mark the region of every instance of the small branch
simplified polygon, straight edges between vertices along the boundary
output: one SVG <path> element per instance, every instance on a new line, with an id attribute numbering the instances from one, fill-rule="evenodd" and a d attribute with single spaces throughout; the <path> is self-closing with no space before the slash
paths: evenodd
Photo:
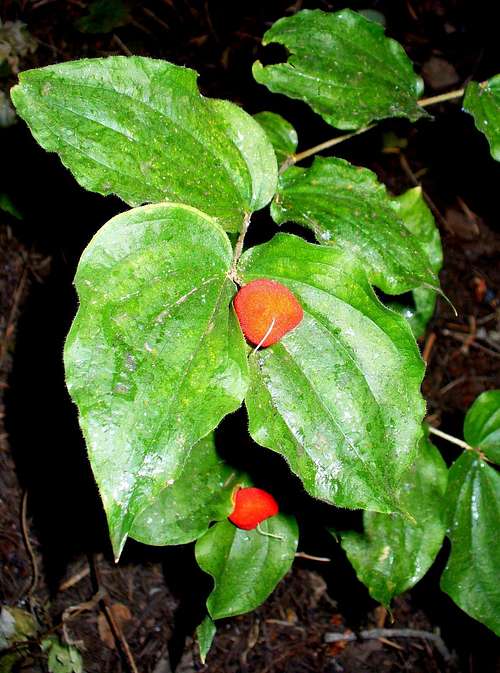
<path id="1" fill-rule="evenodd" d="M 26 489 L 23 495 L 21 507 L 21 521 L 22 535 L 29 558 L 32 566 L 33 572 L 30 584 L 26 596 L 31 597 L 37 587 L 39 578 L 38 566 L 36 558 L 29 536 L 27 517 L 27 505 L 28 493 Z"/>
<path id="2" fill-rule="evenodd" d="M 251 218 L 251 213 L 246 213 L 243 221 L 240 233 L 235 246 L 231 268 L 229 274 L 230 277 L 233 281 L 238 283 L 239 280 L 237 274 L 237 265 L 242 253 L 244 244 L 245 237 L 249 227 Z"/>
<path id="3" fill-rule="evenodd" d="M 431 97 L 421 99 L 417 102 L 421 107 L 425 107 L 447 101 L 456 99 L 462 97 L 465 92 L 465 88 L 460 89 L 456 90 L 445 93 Z"/>
<path id="4" fill-rule="evenodd" d="M 326 563 L 331 562 L 331 558 L 325 557 L 314 556 L 304 552 L 296 552 L 295 554 L 295 558 L 300 558 L 313 561 L 318 562 Z"/>
<path id="5" fill-rule="evenodd" d="M 364 630 L 359 633 L 359 636 L 351 632 L 343 633 L 326 633 L 324 639 L 326 643 L 331 643 L 345 641 L 355 641 L 359 638 L 364 639 L 401 638 L 419 638 L 432 641 L 445 661 L 449 661 L 452 658 L 450 653 L 441 637 L 435 633 L 413 629 L 391 629 L 379 628 L 381 629 Z"/>
<path id="6" fill-rule="evenodd" d="M 432 426 L 428 425 L 429 432 L 437 436 L 466 450 L 475 450 L 474 448 L 464 441 L 459 439 L 440 430 Z"/>

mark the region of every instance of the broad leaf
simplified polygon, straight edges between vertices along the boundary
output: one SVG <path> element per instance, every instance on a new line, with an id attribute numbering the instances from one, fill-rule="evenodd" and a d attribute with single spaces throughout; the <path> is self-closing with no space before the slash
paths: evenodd
<path id="1" fill-rule="evenodd" d="M 370 281 L 389 294 L 399 294 L 425 284 L 434 286 L 438 284 L 435 272 L 426 252 L 415 235 L 411 234 L 399 215 L 400 205 L 390 198 L 384 185 L 380 183 L 374 173 L 366 169 L 358 168 L 342 159 L 317 157 L 311 167 L 307 169 L 292 167 L 281 176 L 279 189 L 271 208 L 273 218 L 279 225 L 290 220 L 311 229 L 320 243 L 339 247 L 355 254 L 367 270 Z"/>
<path id="2" fill-rule="evenodd" d="M 462 610 L 500 635 L 500 585 L 498 579 L 500 564 L 500 549 L 497 540 L 500 518 L 500 474 L 479 457 L 474 451 L 465 451 L 450 469 L 446 499 L 448 503 L 449 525 L 448 535 L 452 546 L 447 565 L 441 579 L 441 587 L 455 602 Z"/>
<path id="3" fill-rule="evenodd" d="M 358 577 L 367 587 L 372 597 L 387 607 L 393 598 L 415 585 L 425 574 L 433 562 L 442 544 L 446 529 L 444 496 L 447 483 L 447 468 L 438 450 L 425 439 L 420 446 L 417 459 L 401 485 L 401 506 L 413 516 L 414 522 L 409 521 L 397 514 L 363 513 L 364 534 L 350 532 L 342 534 L 342 545 L 355 569 Z"/>
<path id="4" fill-rule="evenodd" d="M 188 543 L 198 538 L 208 529 L 211 522 L 227 518 L 234 507 L 232 494 L 238 482 L 239 473 L 230 467 L 217 453 L 212 432 L 192 448 L 174 485 L 166 485 L 156 500 L 138 515 L 133 522 L 129 535 L 135 539 L 146 544 L 162 546 Z"/>
<path id="5" fill-rule="evenodd" d="M 229 102 L 206 99 L 199 94 L 196 83 L 197 72 L 150 58 L 113 56 L 105 59 L 87 59 L 64 63 L 24 72 L 20 76 L 20 84 L 12 89 L 12 98 L 19 114 L 28 124 L 37 141 L 48 151 L 55 151 L 83 187 L 104 194 L 116 194 L 132 207 L 146 202 L 177 201 L 196 207 L 217 218 L 226 230 L 238 231 L 245 213 L 262 208 L 272 197 L 275 190 L 277 169 L 273 149 L 259 124 L 241 109 Z"/>
<path id="6" fill-rule="evenodd" d="M 245 344 L 236 318 L 229 306 L 236 288 L 227 276 L 231 264 L 232 250 L 226 234 L 212 218 L 192 208 L 177 204 L 158 204 L 135 209 L 113 218 L 98 232 L 82 255 L 75 280 L 80 300 L 80 306 L 65 347 L 65 363 L 68 388 L 80 411 L 80 423 L 87 442 L 89 456 L 107 515 L 113 547 L 118 558 L 134 519 L 179 477 L 194 445 L 217 426 L 223 416 L 239 407 L 246 388 L 247 366 Z"/>
<path id="7" fill-rule="evenodd" d="M 215 586 L 207 601 L 207 608 L 212 619 L 219 619 L 249 612 L 263 603 L 292 565 L 298 542 L 298 528 L 294 518 L 281 513 L 260 524 L 260 530 L 256 529 L 248 531 L 239 529 L 228 521 L 217 523 L 202 537 L 197 541 L 195 550 L 197 562 L 202 569 L 213 577 Z"/>
<path id="8" fill-rule="evenodd" d="M 473 116 L 476 126 L 486 137 L 490 146 L 491 155 L 498 161 L 500 161 L 500 73 L 484 83 L 470 82 L 466 89 L 463 106 L 465 110 Z"/>
<path id="9" fill-rule="evenodd" d="M 467 443 L 472 446 L 479 449 L 491 460 L 500 465 L 500 390 L 491 390 L 483 393 L 476 399 L 468 411 L 465 418 L 464 425 L 464 437 Z"/>
<path id="10" fill-rule="evenodd" d="M 196 630 L 196 635 L 199 647 L 200 657 L 202 664 L 204 664 L 216 633 L 216 627 L 212 619 L 207 615 Z"/>
<path id="11" fill-rule="evenodd" d="M 295 153 L 298 143 L 298 137 L 295 128 L 285 119 L 281 115 L 271 112 L 264 111 L 253 116 L 264 129 L 274 149 L 279 164 L 291 157 Z"/>
<path id="12" fill-rule="evenodd" d="M 283 455 L 311 495 L 342 507 L 370 509 L 385 512 L 399 510 L 397 484 L 414 460 L 425 406 L 419 390 L 424 367 L 409 327 L 402 317 L 382 305 L 369 285 L 362 263 L 336 248 L 311 244 L 291 235 L 279 234 L 268 243 L 247 251 L 242 258 L 239 271 L 244 283 L 259 278 L 270 278 L 286 285 L 299 300 L 304 311 L 303 321 L 278 343 L 250 355 L 250 386 L 246 397 L 250 433 L 256 442 Z"/>
<path id="13" fill-rule="evenodd" d="M 395 198 L 395 202 L 399 204 L 398 214 L 403 223 L 419 243 L 429 262 L 429 266 L 436 275 L 442 268 L 443 256 L 440 235 L 432 213 L 423 199 L 421 187 L 415 187 Z M 408 320 L 416 338 L 420 337 L 425 331 L 426 325 L 434 313 L 436 301 L 436 291 L 427 287 L 420 287 L 412 291 L 414 306 L 407 306 L 394 302 L 389 305 L 400 313 Z"/>
<path id="14" fill-rule="evenodd" d="M 303 10 L 290 17 L 279 19 L 264 35 L 263 44 L 279 43 L 285 46 L 290 54 L 288 62 L 264 66 L 258 60 L 253 67 L 254 78 L 273 92 L 280 93 L 304 101 L 328 123 L 339 129 L 358 129 L 373 121 L 389 117 L 406 117 L 413 121 L 428 114 L 416 103 L 422 85 L 401 45 L 385 36 L 383 27 L 348 9 L 333 13 L 327 13 L 320 10 Z"/>

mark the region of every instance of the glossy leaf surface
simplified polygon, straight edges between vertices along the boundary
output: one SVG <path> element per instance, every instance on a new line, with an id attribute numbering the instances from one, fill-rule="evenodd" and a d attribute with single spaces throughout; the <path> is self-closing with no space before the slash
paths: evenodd
<path id="1" fill-rule="evenodd" d="M 439 452 L 430 442 L 423 440 L 419 448 L 417 459 L 401 485 L 401 505 L 413 517 L 414 523 L 397 514 L 363 513 L 364 534 L 350 532 L 342 534 L 342 545 L 355 569 L 358 577 L 367 587 L 372 597 L 388 607 L 392 598 L 415 585 L 425 574 L 433 562 L 442 544 L 446 529 L 445 504 L 444 496 L 447 483 L 447 468 Z"/>
<path id="2" fill-rule="evenodd" d="M 451 467 L 446 498 L 448 503 L 449 528 L 448 533 L 451 543 L 451 551 L 447 565 L 441 579 L 441 587 L 457 604 L 464 611 L 500 635 L 500 585 L 498 579 L 498 573 L 500 566 L 500 549 L 497 540 L 500 517 L 500 474 L 477 455 L 474 451 L 465 451 Z"/>
<path id="3" fill-rule="evenodd" d="M 232 260 L 232 250 L 226 234 L 212 218 L 192 208 L 175 204 L 157 204 L 134 209 L 111 219 L 94 237 L 82 255 L 75 280 L 80 306 L 65 346 L 65 363 L 68 388 L 79 409 L 81 426 L 86 440 L 90 459 L 106 512 L 115 554 L 119 555 L 134 519 L 179 477 L 194 445 L 217 426 L 222 417 L 239 407 L 246 388 L 247 364 L 244 339 L 230 305 L 235 289 L 227 274 Z"/>
<path id="4" fill-rule="evenodd" d="M 320 243 L 339 247 L 355 255 L 366 268 L 370 281 L 389 294 L 403 293 L 426 283 L 437 287 L 438 281 L 427 254 L 417 238 L 411 234 L 399 215 L 400 205 L 390 198 L 384 185 L 380 183 L 374 173 L 366 169 L 358 168 L 342 159 L 317 157 L 309 169 L 291 167 L 281 176 L 278 193 L 273 201 L 271 210 L 273 218 L 278 224 L 293 221 L 311 229 Z"/>
<path id="5" fill-rule="evenodd" d="M 196 635 L 200 653 L 200 657 L 202 664 L 204 664 L 216 633 L 216 627 L 212 619 L 207 615 L 196 630 Z"/>
<path id="6" fill-rule="evenodd" d="M 272 147 L 258 123 L 242 110 L 229 102 L 207 99 L 200 95 L 196 83 L 197 75 L 195 71 L 150 58 L 113 56 L 105 59 L 86 59 L 54 65 L 21 73 L 20 84 L 11 91 L 19 115 L 27 122 L 38 143 L 47 150 L 56 152 L 84 188 L 103 194 L 115 194 L 134 207 L 146 202 L 179 201 L 198 208 L 217 218 L 226 230 L 238 231 L 245 213 L 260 209 L 273 197 L 276 184 L 276 161 Z"/>
<path id="7" fill-rule="evenodd" d="M 248 612 L 256 608 L 265 600 L 288 571 L 293 563 L 298 541 L 298 527 L 294 518 L 281 513 L 263 522 L 258 529 L 247 531 L 239 529 L 228 521 L 218 522 L 202 537 L 196 543 L 196 558 L 200 567 L 213 577 L 215 586 L 207 601 L 207 606 L 210 616 L 215 620 Z M 270 537 L 267 533 L 280 538 Z"/>
<path id="8" fill-rule="evenodd" d="M 311 495 L 339 506 L 387 512 L 399 509 L 397 492 L 399 480 L 413 461 L 420 436 L 424 405 L 419 389 L 423 374 L 423 364 L 409 327 L 402 317 L 382 305 L 369 284 L 361 262 L 336 248 L 311 244 L 291 235 L 279 234 L 268 243 L 248 250 L 242 257 L 239 272 L 245 283 L 257 278 L 269 278 L 285 285 L 295 294 L 304 311 L 303 321 L 279 342 L 250 356 L 250 386 L 246 397 L 250 433 L 256 442 L 283 455 Z"/>
<path id="9" fill-rule="evenodd" d="M 348 9 L 333 13 L 316 10 L 304 10 L 276 22 L 264 35 L 262 44 L 280 43 L 290 52 L 288 62 L 264 66 L 258 60 L 253 67 L 254 78 L 273 92 L 282 94 L 304 101 L 328 123 L 339 129 L 358 129 L 375 120 L 391 117 L 406 117 L 413 121 L 428 114 L 416 104 L 422 85 L 401 45 L 385 36 L 383 27 Z"/>
<path id="10" fill-rule="evenodd" d="M 479 449 L 491 460 L 500 465 L 500 390 L 491 390 L 483 393 L 476 399 L 468 411 L 465 418 L 464 425 L 464 438 L 469 445 Z"/>
<path id="11" fill-rule="evenodd" d="M 232 494 L 238 483 L 239 473 L 228 465 L 217 453 L 213 433 L 211 433 L 192 448 L 174 484 L 165 486 L 156 500 L 138 515 L 133 522 L 129 535 L 140 542 L 152 545 L 169 545 L 184 544 L 197 539 L 208 529 L 211 522 L 227 518 L 233 508 Z"/>
<path id="12" fill-rule="evenodd" d="M 265 111 L 254 115 L 254 119 L 263 127 L 275 151 L 278 162 L 280 164 L 295 153 L 298 143 L 298 137 L 295 128 L 285 119 L 281 115 L 271 112 Z"/>
<path id="13" fill-rule="evenodd" d="M 500 73 L 485 83 L 471 82 L 467 85 L 463 105 L 465 110 L 473 116 L 476 126 L 487 138 L 493 158 L 500 162 Z"/>

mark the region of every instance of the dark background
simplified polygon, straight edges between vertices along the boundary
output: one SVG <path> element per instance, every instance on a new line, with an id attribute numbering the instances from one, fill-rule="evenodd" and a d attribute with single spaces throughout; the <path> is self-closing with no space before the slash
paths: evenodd
<path id="1" fill-rule="evenodd" d="M 2 359 L 6 431 L 0 453 L 1 523 L 12 539 L 0 542 L 4 571 L 0 584 L 5 602 L 25 604 L 31 569 L 19 525 L 19 508 L 22 491 L 27 490 L 30 531 L 41 575 L 35 594 L 38 616 L 48 629 L 56 626 L 65 607 L 88 600 L 95 588 L 89 576 L 63 593 L 60 582 L 83 568 L 92 555 L 112 601 L 129 608 L 123 627 L 141 671 L 153 671 L 169 650 L 173 666 L 185 651 L 180 668 L 185 671 L 200 669 L 189 638 L 202 613 L 203 595 L 211 585 L 196 568 L 190 547 L 158 550 L 129 542 L 119 569 L 112 566 L 104 519 L 73 408 L 63 384 L 62 345 L 77 306 L 72 280 L 80 254 L 92 236 L 111 216 L 126 208 L 120 200 L 84 192 L 54 156 L 41 151 L 22 121 L 0 132 L 2 171 L 0 191 L 7 192 L 23 215 L 21 222 L 3 215 L 1 240 L 3 328 L 7 350 Z M 20 70 L 70 59 L 128 53 L 158 57 L 197 69 L 202 93 L 235 101 L 251 113 L 267 109 L 281 113 L 298 128 L 301 150 L 335 135 L 335 131 L 303 103 L 272 94 L 252 80 L 251 65 L 257 57 L 266 63 L 283 59 L 282 48 L 261 48 L 260 37 L 275 20 L 303 8 L 377 10 L 385 16 L 388 34 L 401 42 L 425 80 L 427 97 L 490 76 L 499 71 L 498 35 L 492 13 L 495 3 L 443 0 L 384 2 L 194 2 L 171 0 L 130 3 L 122 25 L 100 34 L 83 34 L 74 23 L 87 14 L 87 2 L 58 0 L 34 2 L 1 2 L 1 20 L 21 19 L 38 42 L 37 51 L 22 58 Z M 439 577 L 449 552 L 446 545 L 427 577 L 395 604 L 395 625 L 431 629 L 438 627 L 457 660 L 446 664 L 428 645 L 402 642 L 401 649 L 357 643 L 335 650 L 321 642 L 327 630 L 372 626 L 382 617 L 324 527 L 360 528 L 360 514 L 341 511 L 310 501 L 278 457 L 252 443 L 247 437 L 244 411 L 226 418 L 219 432 L 220 446 L 229 459 L 260 475 L 259 486 L 271 485 L 284 507 L 298 514 L 302 530 L 300 550 L 333 559 L 329 565 L 301 560 L 265 607 L 253 615 L 222 623 L 206 671 L 464 671 L 488 673 L 496 668 L 494 635 L 461 612 L 439 589 Z M 407 141 L 403 157 L 436 205 L 446 258 L 441 284 L 460 314 L 455 319 L 447 303 L 441 302 L 427 333 L 436 336 L 424 389 L 432 421 L 460 437 L 464 411 L 481 391 L 500 386 L 499 359 L 474 345 L 467 346 L 446 332 L 453 323 L 457 334 L 467 336 L 474 322 L 497 312 L 484 328 L 498 333 L 499 252 L 497 209 L 498 167 L 489 155 L 487 143 L 457 101 L 433 107 L 434 120 L 411 125 L 403 120 L 384 121 L 373 131 L 336 147 L 337 155 L 376 171 L 395 194 L 412 186 L 412 176 L 403 166 L 400 154 L 383 152 L 384 134 L 390 131 Z M 129 670 L 119 647 L 108 647 L 97 630 L 99 617 L 87 613 L 73 623 L 74 633 L 86 642 L 86 671 Z M 248 244 L 265 241 L 277 231 L 266 213 L 254 216 Z M 447 446 L 439 446 L 450 463 L 458 454 Z M 13 75 L 0 80 L 4 90 L 16 81 Z"/>

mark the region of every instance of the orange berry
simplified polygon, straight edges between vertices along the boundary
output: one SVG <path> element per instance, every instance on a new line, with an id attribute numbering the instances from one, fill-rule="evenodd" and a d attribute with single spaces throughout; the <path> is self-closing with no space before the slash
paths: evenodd
<path id="1" fill-rule="evenodd" d="M 252 344 L 266 347 L 277 342 L 300 323 L 303 317 L 302 307 L 292 292 L 282 284 L 268 279 L 259 279 L 250 282 L 239 290 L 234 299 L 234 307 L 244 335 Z"/>
<path id="2" fill-rule="evenodd" d="M 246 530 L 252 530 L 259 524 L 266 519 L 275 515 L 279 512 L 278 504 L 272 495 L 261 489 L 253 487 L 241 488 L 235 493 L 233 513 L 227 518 L 235 525 L 239 528 Z"/>

